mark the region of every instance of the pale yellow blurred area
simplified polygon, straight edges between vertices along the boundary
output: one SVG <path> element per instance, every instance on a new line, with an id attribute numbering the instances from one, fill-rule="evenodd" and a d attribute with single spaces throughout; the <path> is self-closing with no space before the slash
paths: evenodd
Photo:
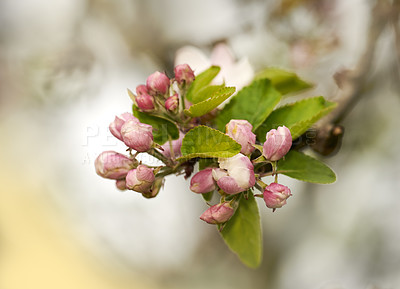
<path id="1" fill-rule="evenodd" d="M 0 289 L 19 289 L 32 288 L 48 289 L 93 288 L 97 289 L 120 288 L 153 288 L 130 276 L 126 273 L 119 273 L 104 264 L 99 263 L 95 258 L 84 250 L 69 232 L 68 225 L 54 207 L 51 206 L 51 202 L 36 192 L 37 188 L 28 180 L 21 181 L 18 175 L 7 174 L 2 170 L 1 175 L 2 191 L 0 195 Z M 2 162 L 3 168 L 7 168 L 7 163 Z"/>

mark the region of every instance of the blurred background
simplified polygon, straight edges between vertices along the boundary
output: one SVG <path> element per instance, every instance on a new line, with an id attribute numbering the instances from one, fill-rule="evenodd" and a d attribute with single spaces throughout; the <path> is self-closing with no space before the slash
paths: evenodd
<path id="1" fill-rule="evenodd" d="M 400 42 L 399 1 L 327 0 L 284 0 L 280 1 L 236 0 L 171 1 L 85 0 L 1 0 L 0 5 L 0 283 L 0 289 L 51 288 L 144 288 L 258 288 L 379 289 L 400 288 L 400 159 L 398 151 L 400 138 Z M 337 173 L 337 182 L 330 185 L 312 185 L 282 177 L 281 182 L 292 189 L 293 196 L 285 207 L 273 213 L 260 201 L 264 240 L 264 254 L 262 266 L 255 270 L 246 268 L 226 247 L 214 227 L 204 223 L 198 218 L 206 207 L 199 196 L 190 192 L 184 178 L 168 178 L 165 189 L 154 199 L 146 200 L 138 193 L 117 191 L 113 182 L 97 177 L 93 161 L 102 150 L 124 151 L 124 146 L 111 137 L 108 127 L 114 116 L 130 110 L 131 102 L 126 91 L 144 83 L 147 76 L 157 70 L 171 73 L 176 50 L 186 45 L 197 46 L 209 57 L 213 46 L 221 40 L 230 46 L 237 59 L 247 59 L 256 71 L 268 66 L 277 66 L 295 71 L 303 78 L 316 84 L 314 91 L 306 91 L 303 96 L 323 95 L 331 100 L 340 101 L 344 91 L 335 84 L 333 75 L 344 69 L 353 69 L 358 72 L 356 96 L 348 113 L 341 123 L 346 129 L 341 149 L 336 155 L 324 159 Z"/>

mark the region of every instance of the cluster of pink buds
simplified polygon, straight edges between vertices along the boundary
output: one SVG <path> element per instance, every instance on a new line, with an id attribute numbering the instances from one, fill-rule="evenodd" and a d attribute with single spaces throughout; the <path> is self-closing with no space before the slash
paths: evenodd
<path id="1" fill-rule="evenodd" d="M 219 159 L 219 168 L 214 168 L 210 167 L 202 170 L 195 174 L 191 180 L 190 188 L 194 193 L 204 194 L 217 190 L 224 195 L 235 195 L 245 191 L 255 186 L 256 182 L 260 184 L 263 191 L 263 195 L 256 195 L 264 198 L 266 206 L 274 211 L 286 204 L 286 199 L 291 196 L 291 192 L 289 188 L 275 182 L 268 185 L 264 184 L 260 179 L 256 180 L 253 163 L 250 159 L 250 155 L 254 152 L 256 137 L 252 130 L 252 126 L 247 120 L 231 120 L 226 126 L 226 134 L 232 138 L 241 145 L 241 153 L 229 158 L 225 158 Z M 292 141 L 290 130 L 284 126 L 268 131 L 261 152 L 266 161 L 274 164 L 280 159 L 284 157 L 290 149 Z M 230 202 L 226 202 L 223 197 L 220 204 L 212 206 L 203 213 L 200 218 L 210 224 L 220 224 L 226 222 L 233 215 L 235 211 Z"/>
<path id="2" fill-rule="evenodd" d="M 164 73 L 157 71 L 149 76 L 146 81 L 146 85 L 138 85 L 136 88 L 136 95 L 134 95 L 134 100 L 137 106 L 141 111 L 146 112 L 157 111 L 161 109 L 171 112 L 177 112 L 179 105 L 179 94 L 174 90 L 173 85 L 175 81 L 181 90 L 188 86 L 194 81 L 195 77 L 193 70 L 186 64 L 176 65 L 174 70 L 175 74 L 175 78 L 171 79 Z"/>
<path id="3" fill-rule="evenodd" d="M 239 194 L 250 191 L 254 187 L 263 192 L 262 196 L 267 207 L 274 210 L 283 206 L 291 195 L 290 189 L 277 183 L 277 161 L 284 157 L 290 149 L 292 144 L 292 137 L 289 129 L 283 126 L 270 130 L 266 135 L 266 140 L 262 146 L 256 144 L 256 136 L 253 132 L 253 126 L 249 121 L 240 119 L 232 119 L 225 125 L 225 134 L 238 143 L 241 147 L 240 153 L 228 158 L 215 159 L 211 166 L 196 173 L 192 178 L 190 184 L 190 190 L 199 194 L 218 192 L 221 196 L 221 200 L 218 204 L 211 206 L 201 215 L 201 219 L 210 224 L 223 224 L 234 215 L 237 204 Z M 154 143 L 153 126 L 143 122 L 129 112 L 115 117 L 109 126 L 110 132 L 127 146 L 130 155 L 126 156 L 116 152 L 108 151 L 101 153 L 95 161 L 96 172 L 102 177 L 115 180 L 117 188 L 124 190 L 133 190 L 140 193 L 147 198 L 155 197 L 164 183 L 164 176 L 169 174 L 186 173 L 188 177 L 191 172 L 190 163 L 180 162 L 182 142 L 187 126 L 179 127 L 179 138 L 175 140 L 171 139 L 162 145 Z M 184 98 L 189 86 L 195 79 L 193 70 L 185 63 L 174 68 L 175 77 L 170 79 L 166 74 L 157 71 L 149 76 L 146 81 L 146 85 L 137 85 L 135 94 L 130 94 L 138 110 L 144 113 L 163 118 L 167 115 L 174 122 L 184 115 L 180 103 Z M 261 177 L 266 175 L 256 170 L 260 162 L 272 164 L 272 172 L 267 175 L 275 175 L 275 182 L 268 185 L 261 181 Z M 147 153 L 154 156 L 163 162 L 164 166 L 152 167 L 143 164 L 136 159 L 138 153 Z M 185 118 L 184 123 L 196 126 L 196 122 Z M 132 150 L 137 151 L 133 155 Z M 137 116 L 142 115 L 138 112 Z"/>
<path id="4" fill-rule="evenodd" d="M 172 162 L 181 155 L 182 140 L 184 135 L 181 131 L 178 139 L 170 141 L 161 146 L 154 143 L 153 128 L 151 125 L 140 122 L 133 114 L 127 112 L 115 117 L 114 121 L 110 123 L 109 129 L 113 136 L 124 143 L 128 148 L 130 155 L 129 157 L 113 151 L 107 151 L 100 154 L 95 162 L 95 166 L 97 174 L 105 178 L 116 180 L 116 185 L 118 189 L 123 190 L 127 189 L 137 191 L 147 198 L 155 197 L 163 185 L 165 172 L 162 172 L 159 177 L 157 174 L 163 167 L 149 167 L 141 163 L 135 158 L 138 153 L 147 153 L 159 158 L 165 163 L 169 161 Z M 179 107 L 180 95 L 182 91 L 186 91 L 189 85 L 194 81 L 195 77 L 193 70 L 186 64 L 175 66 L 175 79 L 169 79 L 166 74 L 157 71 L 149 76 L 146 81 L 146 85 L 138 85 L 136 88 L 136 95 L 131 93 L 132 98 L 139 110 L 146 113 L 153 113 L 156 115 L 161 115 L 166 112 L 171 113 L 177 113 Z M 136 150 L 136 154 L 132 154 L 132 150 Z"/>
<path id="5" fill-rule="evenodd" d="M 129 157 L 113 151 L 105 151 L 100 154 L 95 161 L 95 168 L 97 174 L 105 178 L 116 180 L 116 187 L 121 190 L 130 189 L 145 194 L 147 194 L 153 190 L 153 185 L 155 181 L 155 176 L 152 169 L 140 164 L 131 153 Z M 110 132 L 118 139 L 125 143 L 128 148 L 136 150 L 138 152 L 149 152 L 153 147 L 153 137 L 151 125 L 141 123 L 136 117 L 129 113 L 125 113 L 115 117 L 114 121 L 110 123 L 109 128 Z"/>
<path id="6" fill-rule="evenodd" d="M 287 90 L 279 87 L 269 96 L 270 102 L 259 102 L 275 84 L 273 78 L 277 71 L 290 81 L 294 79 L 303 83 L 293 72 L 267 69 L 254 79 L 253 72 L 248 80 L 255 79 L 250 83 L 240 83 L 229 79 L 228 66 L 241 73 L 245 67 L 241 64 L 235 67 L 231 53 L 224 47 L 215 54 L 221 61 L 209 62 L 210 67 L 195 66 L 197 75 L 187 63 L 174 66 L 173 74 L 157 71 L 148 76 L 134 91 L 128 90 L 129 96 L 133 102 L 132 113 L 127 112 L 115 117 L 109 126 L 110 133 L 126 145 L 126 155 L 111 151 L 102 152 L 95 161 L 96 173 L 102 177 L 114 180 L 117 189 L 135 191 L 147 198 L 155 198 L 163 187 L 166 176 L 174 175 L 190 179 L 190 191 L 200 195 L 209 208 L 200 215 L 201 221 L 216 225 L 226 242 L 245 264 L 254 267 L 258 264 L 260 253 L 259 227 L 246 232 L 254 243 L 231 242 L 233 237 L 244 233 L 240 228 L 247 225 L 243 220 L 256 224 L 255 219 L 259 208 L 254 197 L 263 198 L 266 207 L 273 211 L 284 206 L 292 193 L 288 187 L 278 182 L 279 174 L 311 182 L 330 182 L 335 180 L 334 172 L 321 164 L 319 172 L 306 169 L 319 162 L 296 151 L 297 146 L 292 146 L 291 127 L 299 128 L 298 133 L 308 130 L 310 123 L 304 123 L 301 118 L 304 104 L 315 106 L 315 110 L 305 112 L 316 121 L 326 111 L 335 108 L 334 103 L 326 101 L 321 97 L 311 98 L 302 103 L 295 102 L 289 106 L 295 116 L 287 120 L 286 108 L 272 109 Z M 185 50 L 184 54 L 196 55 L 192 50 Z M 312 87 L 309 83 L 304 82 L 303 88 Z M 294 89 L 288 87 L 288 92 L 296 92 L 298 88 Z M 252 103 L 258 106 L 250 110 Z M 248 255 L 249 249 L 256 251 Z M 181 59 L 174 63 L 184 63 Z M 326 105 L 320 106 L 322 99 Z"/>

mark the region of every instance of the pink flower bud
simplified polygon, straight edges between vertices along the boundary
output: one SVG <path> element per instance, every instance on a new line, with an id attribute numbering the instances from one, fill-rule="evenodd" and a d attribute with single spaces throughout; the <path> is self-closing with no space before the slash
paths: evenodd
<path id="1" fill-rule="evenodd" d="M 125 156 L 119 153 L 112 151 L 105 151 L 98 156 L 95 161 L 95 165 L 96 173 L 100 176 L 104 178 L 113 179 L 123 179 L 132 168 L 133 168 L 134 164 L 132 160 Z"/>
<path id="2" fill-rule="evenodd" d="M 152 125 L 143 124 L 137 121 L 130 120 L 123 125 L 121 129 L 121 133 L 124 143 L 129 147 L 139 152 L 144 152 L 148 151 L 151 147 L 153 143 Z"/>
<path id="3" fill-rule="evenodd" d="M 136 89 L 137 96 L 136 96 L 135 100 L 138 107 L 143 111 L 150 111 L 154 109 L 154 97 L 149 94 L 145 85 L 139 85 Z"/>
<path id="4" fill-rule="evenodd" d="M 190 190 L 196 193 L 207 193 L 212 191 L 215 190 L 216 186 L 212 173 L 213 168 L 207 168 L 203 170 L 202 170 L 197 173 L 192 177 L 190 186 Z"/>
<path id="5" fill-rule="evenodd" d="M 179 100 L 178 94 L 175 94 L 171 96 L 165 101 L 165 108 L 170 111 L 174 111 L 178 108 Z"/>
<path id="6" fill-rule="evenodd" d="M 233 215 L 235 211 L 235 209 L 231 206 L 229 202 L 225 202 L 223 203 L 217 204 L 207 209 L 200 217 L 200 219 L 210 224 L 219 224 L 227 222 Z"/>
<path id="7" fill-rule="evenodd" d="M 124 179 L 119 179 L 121 180 L 116 180 L 116 186 L 119 190 L 123 191 L 127 189 L 126 186 L 126 180 Z"/>
<path id="8" fill-rule="evenodd" d="M 135 120 L 139 122 L 139 120 L 130 113 L 126 112 L 119 116 L 116 116 L 114 121 L 110 123 L 109 128 L 110 132 L 117 138 L 122 141 L 121 129 L 125 122 L 129 120 Z"/>
<path id="9" fill-rule="evenodd" d="M 255 148 L 251 145 L 255 145 L 256 135 L 252 131 L 253 126 L 246 120 L 236 120 L 232 119 L 226 126 L 226 134 L 232 138 L 242 146 L 241 153 L 247 155 L 253 152 Z"/>
<path id="10" fill-rule="evenodd" d="M 263 154 L 266 159 L 272 161 L 276 161 L 280 159 L 287 154 L 291 147 L 292 143 L 292 139 L 290 131 L 287 127 L 281 126 L 276 129 L 271 129 L 266 135 L 266 140 L 263 146 Z"/>
<path id="11" fill-rule="evenodd" d="M 219 160 L 219 165 L 221 169 L 225 170 L 226 174 L 213 170 L 213 176 L 216 181 L 218 186 L 227 194 L 236 194 L 240 192 L 244 191 L 255 185 L 254 167 L 249 158 L 244 155 L 239 153 L 233 157 L 225 159 Z"/>
<path id="12" fill-rule="evenodd" d="M 190 66 L 187 64 L 179 64 L 181 65 L 177 65 L 174 69 L 175 76 L 175 80 L 179 83 L 177 84 L 181 84 L 185 83 L 186 85 L 190 84 L 194 81 L 195 77 L 194 73 Z"/>
<path id="13" fill-rule="evenodd" d="M 141 193 L 145 193 L 149 192 L 155 180 L 155 177 L 152 169 L 144 165 L 139 165 L 137 168 L 129 171 L 126 177 L 126 186 L 127 188 Z"/>
<path id="14" fill-rule="evenodd" d="M 151 95 L 155 95 L 159 94 L 164 95 L 166 94 L 169 88 L 170 84 L 170 79 L 163 73 L 156 71 L 156 72 L 152 74 L 148 77 L 146 82 L 147 88 L 149 92 Z"/>
<path id="15" fill-rule="evenodd" d="M 171 145 L 174 153 L 174 157 L 176 158 L 181 156 L 181 150 L 182 142 L 184 135 L 184 134 L 180 132 L 179 138 L 176 140 L 172 140 L 171 143 L 167 142 L 166 143 L 162 145 L 162 147 L 164 150 L 160 152 L 165 156 L 165 157 L 170 158 L 172 157 L 171 152 Z"/>
<path id="16" fill-rule="evenodd" d="M 136 94 L 139 95 L 145 94 L 149 94 L 149 92 L 146 85 L 138 85 L 136 88 Z"/>
<path id="17" fill-rule="evenodd" d="M 287 187 L 283 185 L 276 183 L 272 183 L 266 187 L 263 193 L 263 197 L 267 207 L 271 208 L 275 211 L 276 208 L 280 208 L 284 205 L 286 204 L 286 199 L 290 197 L 292 195 L 290 189 Z"/>

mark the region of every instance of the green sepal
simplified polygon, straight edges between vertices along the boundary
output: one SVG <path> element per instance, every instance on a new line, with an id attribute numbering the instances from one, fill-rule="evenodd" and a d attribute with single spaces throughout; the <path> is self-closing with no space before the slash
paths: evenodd
<path id="1" fill-rule="evenodd" d="M 201 194 L 205 202 L 210 202 L 213 196 L 214 192 L 215 191 L 209 191 L 211 192 Z"/>

